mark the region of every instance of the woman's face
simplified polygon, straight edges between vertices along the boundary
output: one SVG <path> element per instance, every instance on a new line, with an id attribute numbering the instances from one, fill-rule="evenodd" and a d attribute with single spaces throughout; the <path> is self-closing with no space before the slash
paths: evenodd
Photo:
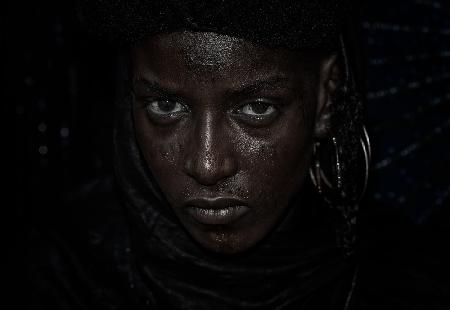
<path id="1" fill-rule="evenodd" d="M 302 184 L 309 168 L 314 136 L 326 120 L 323 111 L 327 101 L 326 82 L 331 60 L 281 49 L 267 49 L 237 38 L 211 33 L 180 32 L 155 36 L 133 49 L 134 119 L 138 142 L 148 165 L 170 205 L 182 224 L 195 240 L 207 249 L 223 253 L 237 253 L 249 248 L 269 233 L 282 218 Z"/>

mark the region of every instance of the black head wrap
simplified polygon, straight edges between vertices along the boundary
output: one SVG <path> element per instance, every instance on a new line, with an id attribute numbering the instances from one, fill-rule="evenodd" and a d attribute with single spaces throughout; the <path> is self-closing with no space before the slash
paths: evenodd
<path id="1" fill-rule="evenodd" d="M 344 260 L 342 253 L 335 244 L 335 228 L 327 209 L 322 207 L 318 198 L 310 194 L 309 209 L 303 207 L 296 225 L 277 229 L 258 245 L 244 254 L 232 257 L 220 257 L 207 252 L 197 245 L 181 226 L 165 200 L 143 158 L 136 141 L 133 122 L 131 98 L 128 93 L 130 85 L 127 61 L 125 59 L 120 75 L 125 78 L 120 84 L 125 90 L 117 105 L 114 140 L 116 177 L 131 225 L 130 232 L 129 273 L 130 287 L 137 292 L 141 303 L 160 309 L 342 309 L 349 291 L 353 268 L 349 261 Z M 306 1 L 260 1 L 256 0 L 224 1 L 215 0 L 195 1 L 95 0 L 84 0 L 81 17 L 97 33 L 118 41 L 132 43 L 152 34 L 183 30 L 198 31 L 209 31 L 239 37 L 269 46 L 292 48 L 335 49 L 337 45 L 345 13 L 348 7 L 347 1 L 328 0 Z M 309 187 L 306 192 L 314 192 Z"/>
<path id="2" fill-rule="evenodd" d="M 296 49 L 327 49 L 336 47 L 338 36 L 341 31 L 344 18 L 349 11 L 349 0 L 311 0 L 307 1 L 289 0 L 280 1 L 276 0 L 190 0 L 186 1 L 176 0 L 84 0 L 81 17 L 93 32 L 119 42 L 133 43 L 153 34 L 183 30 L 198 31 L 210 31 L 242 38 L 269 46 L 274 46 Z"/>

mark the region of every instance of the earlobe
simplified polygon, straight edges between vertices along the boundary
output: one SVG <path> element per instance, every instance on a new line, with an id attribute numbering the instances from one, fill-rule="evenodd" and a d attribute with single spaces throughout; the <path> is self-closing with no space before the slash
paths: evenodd
<path id="1" fill-rule="evenodd" d="M 338 62 L 338 58 L 337 55 L 332 55 L 324 58 L 320 64 L 320 70 L 318 94 L 317 108 L 315 122 L 315 135 L 316 139 L 321 139 L 326 137 L 330 127 L 332 98 L 338 86 L 340 80 L 341 72 Z"/>

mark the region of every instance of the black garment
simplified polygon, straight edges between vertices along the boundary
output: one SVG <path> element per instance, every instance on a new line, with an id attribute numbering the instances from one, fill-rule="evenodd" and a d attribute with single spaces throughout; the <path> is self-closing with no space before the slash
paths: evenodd
<path id="1" fill-rule="evenodd" d="M 156 221 L 151 238 L 140 236 L 139 231 L 129 225 L 127 217 L 119 203 L 120 199 L 114 195 L 114 182 L 109 178 L 90 187 L 87 194 L 89 198 L 74 202 L 58 233 L 34 234 L 32 253 L 41 253 L 39 258 L 32 261 L 32 278 L 35 282 L 32 309 L 254 309 L 343 309 L 351 287 L 356 265 L 344 259 L 341 251 L 336 247 L 334 227 L 329 217 L 324 216 L 328 211 L 317 206 L 300 212 L 303 220 L 296 225 L 277 230 L 257 248 L 241 256 L 224 258 L 203 252 L 187 234 L 163 219 Z"/>
<path id="2" fill-rule="evenodd" d="M 448 243 L 448 231 L 429 228 L 416 229 L 402 221 L 394 214 L 380 214 L 375 207 L 363 217 L 358 251 L 355 261 L 346 263 L 331 244 L 322 218 L 316 217 L 308 229 L 314 228 L 302 239 L 299 228 L 299 238 L 291 241 L 305 241 L 302 246 L 292 249 L 293 253 L 303 251 L 303 261 L 286 263 L 289 259 L 276 249 L 271 253 L 262 249 L 253 256 L 255 263 L 241 259 L 234 260 L 229 264 L 223 261 L 226 266 L 242 264 L 243 270 L 235 270 L 237 277 L 228 276 L 223 269 L 212 270 L 201 260 L 195 265 L 196 260 L 184 253 L 168 248 L 157 257 L 158 251 L 169 245 L 163 240 L 154 240 L 155 244 L 133 246 L 130 242 L 130 230 L 117 196 L 113 193 L 114 185 L 111 179 L 106 179 L 87 186 L 84 199 L 75 201 L 58 229 L 50 231 L 42 227 L 35 229 L 29 244 L 29 275 L 32 285 L 32 295 L 28 309 L 272 309 L 342 309 L 352 281 L 354 266 L 359 266 L 353 296 L 351 309 L 450 309 L 449 256 L 445 247 Z M 155 269 L 151 278 L 145 269 Z M 144 253 L 147 246 L 153 249 L 150 253 Z M 324 241 L 319 247 L 317 241 Z M 270 299 L 278 293 L 278 298 Z M 236 300 L 227 300 L 233 296 Z"/>

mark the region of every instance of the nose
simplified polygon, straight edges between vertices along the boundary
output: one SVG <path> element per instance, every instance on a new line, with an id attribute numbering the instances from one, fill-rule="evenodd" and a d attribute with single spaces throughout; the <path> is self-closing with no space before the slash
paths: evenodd
<path id="1" fill-rule="evenodd" d="M 198 123 L 194 127 L 190 135 L 184 164 L 185 172 L 193 178 L 200 184 L 209 186 L 217 184 L 221 181 L 234 175 L 237 171 L 237 164 L 236 159 L 233 155 L 233 148 L 228 134 L 222 128 L 220 121 L 215 120 L 212 114 L 209 113 L 201 117 Z"/>

